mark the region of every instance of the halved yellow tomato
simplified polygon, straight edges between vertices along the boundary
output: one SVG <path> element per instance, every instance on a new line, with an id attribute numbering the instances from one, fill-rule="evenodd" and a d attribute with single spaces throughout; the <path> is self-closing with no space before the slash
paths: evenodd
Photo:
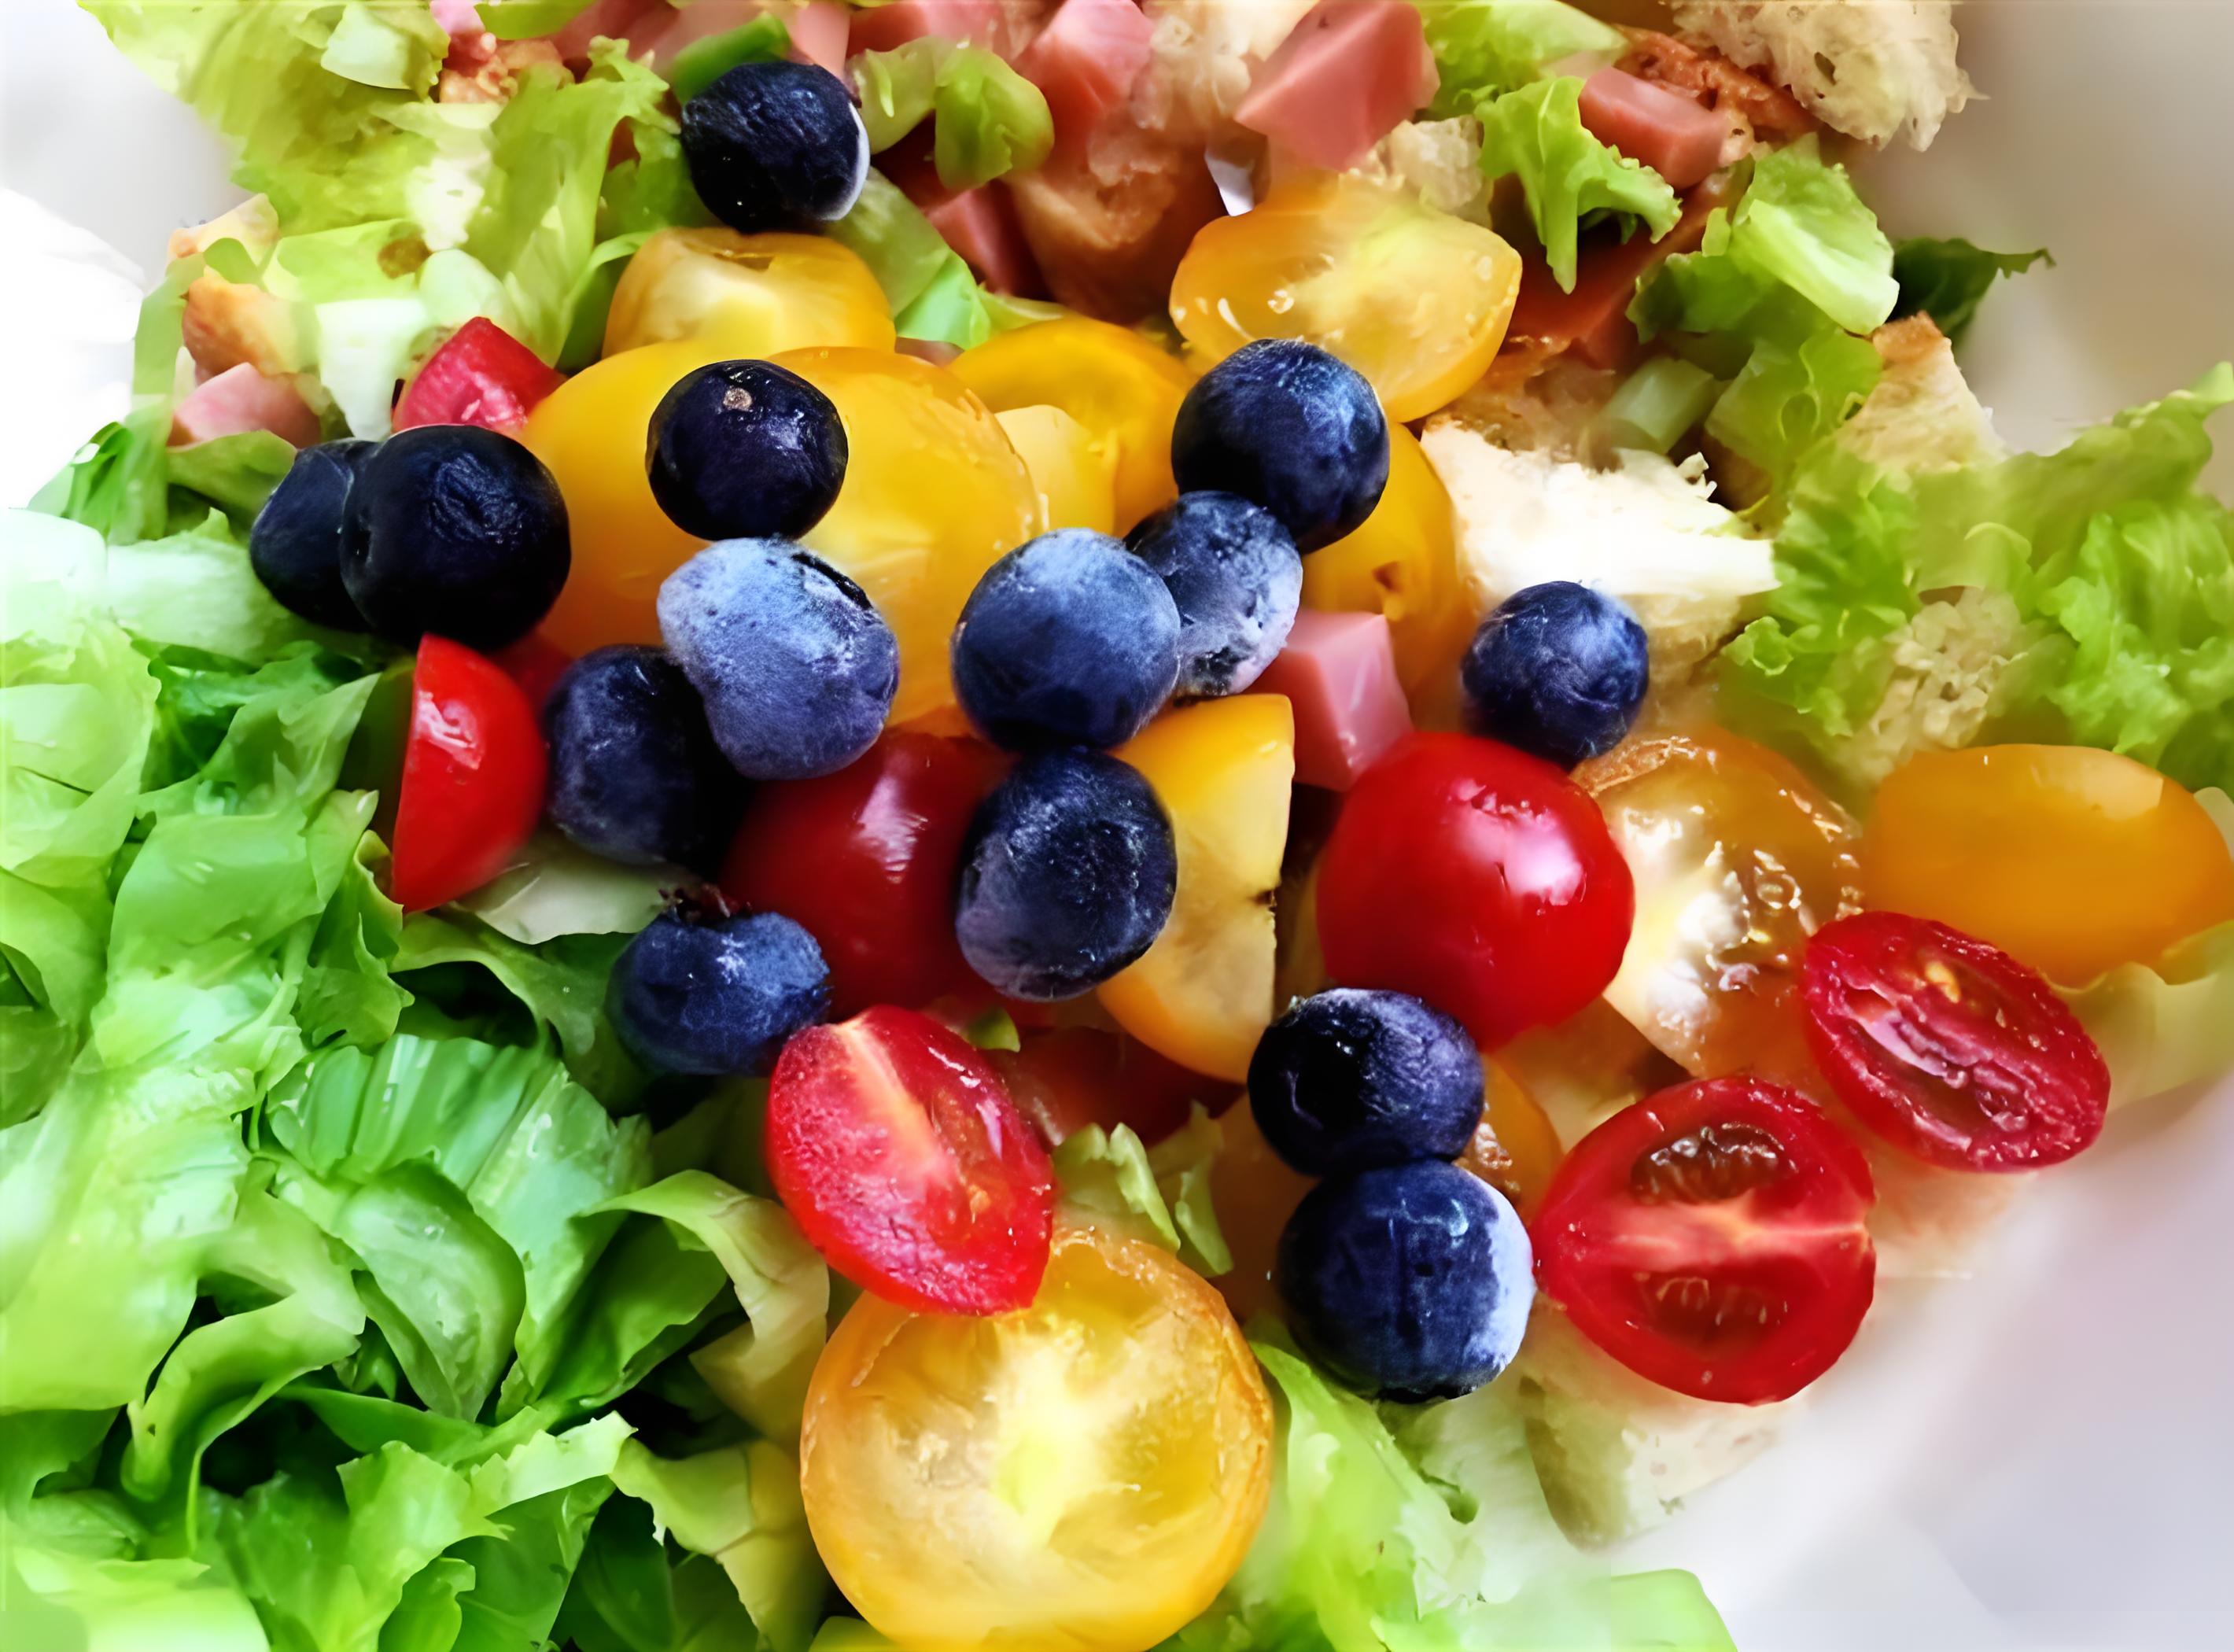
<path id="1" fill-rule="evenodd" d="M 769 358 L 813 382 L 837 405 L 850 445 L 846 477 L 837 502 L 802 542 L 859 584 L 892 627 L 900 647 L 901 675 L 891 715 L 894 723 L 920 717 L 951 702 L 948 669 L 949 641 L 964 601 L 991 562 L 1042 530 L 1040 498 L 1024 463 L 986 405 L 950 373 L 913 357 L 860 349 L 820 349 L 784 352 Z"/>
<path id="2" fill-rule="evenodd" d="M 1373 385 L 1392 421 L 1414 421 L 1441 408 L 1479 379 L 1498 351 L 1518 297 L 1522 260 L 1495 232 L 1426 206 L 1415 197 L 1346 174 L 1316 174 L 1278 185 L 1249 213 L 1214 221 L 1199 232 L 1174 276 L 1170 304 L 1171 317 L 1206 367 L 1256 338 L 1299 337 L 1320 345 L 1357 369 Z"/>
<path id="3" fill-rule="evenodd" d="M 1273 1411 L 1252 1355 L 1218 1294 L 1173 1256 L 1151 1244 L 1091 1228 L 1059 1229 L 1040 1293 L 1029 1309 L 988 1318 L 918 1313 L 865 1296 L 850 1309 L 820 1359 L 809 1389 L 801 1442 L 802 1493 L 814 1543 L 839 1590 L 873 1628 L 913 1652 L 1146 1652 L 1205 1609 L 1238 1566 L 1261 1521 L 1269 1492 Z"/>
<path id="4" fill-rule="evenodd" d="M 896 337 L 885 297 L 868 266 L 852 251 L 825 237 L 778 232 L 748 235 L 724 227 L 665 229 L 654 232 L 631 258 L 615 290 L 604 339 L 607 356 L 643 345 L 687 338 L 713 339 L 722 347 L 715 359 L 767 356 L 781 350 L 821 345 L 892 349 Z"/>
<path id="5" fill-rule="evenodd" d="M 1515 1074 L 1496 1060 L 1485 1060 L 1485 1107 L 1471 1142 L 1457 1161 L 1460 1166 L 1499 1190 L 1524 1217 L 1530 1217 L 1564 1152 L 1557 1132 L 1543 1107 Z"/>
<path id="6" fill-rule="evenodd" d="M 1870 905 L 1938 920 L 1996 945 L 2064 984 L 2079 985 L 2123 963 L 2149 963 L 2184 937 L 2234 917 L 2234 856 L 2203 806 L 2181 786 L 2133 759 L 2091 748 L 2009 745 L 1917 755 L 1888 778 L 1877 793 L 1863 850 L 1864 883 Z"/>
<path id="7" fill-rule="evenodd" d="M 1042 404 L 1001 411 L 995 415 L 1026 466 L 1037 491 L 1046 524 L 1049 528 L 1080 527 L 1107 533 L 1114 532 L 1115 453 L 1113 442 L 1095 435 L 1061 408 Z"/>
<path id="8" fill-rule="evenodd" d="M 1276 942 L 1273 897 L 1279 885 L 1294 774 L 1294 722 L 1288 700 L 1277 695 L 1251 694 L 1210 701 L 1166 714 L 1117 753 L 1146 776 L 1171 816 L 1177 846 L 1178 881 L 1174 910 L 1159 937 L 1141 958 L 1098 989 L 1101 1003 L 1127 1032 L 1160 1054 L 1192 1070 L 1244 1082 L 1255 1045 L 1273 1015 Z"/>
<path id="9" fill-rule="evenodd" d="M 1114 448 L 1115 467 L 1115 531 L 1124 532 L 1178 496 L 1170 461 L 1171 434 L 1179 407 L 1193 379 L 1181 362 L 1134 331 L 1082 317 L 1067 317 L 1003 333 L 963 353 L 952 365 L 953 372 L 998 413 L 1040 404 L 1059 408 Z"/>
<path id="10" fill-rule="evenodd" d="M 1379 612 L 1388 620 L 1398 675 L 1413 705 L 1414 721 L 1423 727 L 1440 726 L 1457 705 L 1457 667 L 1474 631 L 1473 615 L 1459 569 L 1451 500 L 1416 439 L 1401 425 L 1391 423 L 1389 480 L 1376 508 L 1354 532 L 1304 558 L 1303 604 L 1322 611 Z"/>

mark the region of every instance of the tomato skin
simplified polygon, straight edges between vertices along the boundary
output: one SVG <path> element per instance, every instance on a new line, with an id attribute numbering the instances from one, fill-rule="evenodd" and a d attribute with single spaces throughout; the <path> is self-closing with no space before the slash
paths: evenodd
<path id="1" fill-rule="evenodd" d="M 434 424 L 464 423 L 517 434 L 535 407 L 562 383 L 565 376 L 492 321 L 477 316 L 465 323 L 428 358 L 402 394 L 392 419 L 395 431 Z"/>
<path id="2" fill-rule="evenodd" d="M 1686 1082 L 1630 1105 L 1583 1138 L 1554 1175 L 1531 1228 L 1540 1285 L 1585 1335 L 1630 1370 L 1674 1390 L 1705 1400 L 1757 1405 L 1790 1397 L 1826 1372 L 1849 1346 L 1874 1295 L 1875 1252 L 1865 1220 L 1876 1196 L 1862 1150 L 1802 1094 L 1756 1078 L 1733 1077 Z"/>
<path id="3" fill-rule="evenodd" d="M 954 937 L 954 889 L 970 819 L 1006 767 L 1003 756 L 978 741 L 903 731 L 887 733 L 855 762 L 831 775 L 758 787 L 723 865 L 719 883 L 729 899 L 750 910 L 781 912 L 813 933 L 831 968 L 833 1015 L 843 1017 L 879 1003 L 918 1009 L 943 994 L 977 987 Z"/>
<path id="4" fill-rule="evenodd" d="M 489 657 L 518 682 L 539 712 L 559 679 L 574 662 L 574 656 L 552 643 L 539 630 L 532 632 Z"/>
<path id="5" fill-rule="evenodd" d="M 501 872 L 532 832 L 542 811 L 547 755 L 527 693 L 495 663 L 450 640 L 429 633 L 418 648 L 394 837 L 389 892 L 408 911 L 432 908 L 470 891 Z"/>
<path id="6" fill-rule="evenodd" d="M 794 1036 L 778 1061 L 770 1085 L 766 1119 L 768 1163 L 778 1192 L 809 1239 L 839 1272 L 886 1300 L 917 1309 L 985 1316 L 1029 1304 L 1047 1265 L 1053 1221 L 1054 1177 L 1047 1152 L 982 1055 L 949 1028 L 914 1010 L 880 1006 L 842 1023 L 813 1027 Z"/>
<path id="7" fill-rule="evenodd" d="M 1352 790 L 1322 859 L 1316 913 L 1328 971 L 1342 984 L 1410 991 L 1459 1018 L 1485 1048 L 1493 1048 L 1527 1028 L 1565 1019 L 1596 998 L 1617 973 L 1630 932 L 1635 898 L 1630 872 L 1591 799 L 1554 766 L 1493 741 L 1453 733 L 1414 733 L 1398 743 Z"/>
<path id="8" fill-rule="evenodd" d="M 1871 1129 L 1912 1154 L 1948 1169 L 2018 1172 L 2065 1161 L 2092 1144 L 2101 1133 L 2108 1106 L 2111 1077 L 2100 1052 L 2076 1017 L 2041 976 L 2001 950 L 1931 920 L 1874 911 L 1838 920 L 1818 931 L 1807 947 L 1801 977 L 1809 1048 L 1839 1099 Z M 1951 1083 L 1931 1072 L 1936 1065 L 1960 1065 L 1960 1077 Z"/>

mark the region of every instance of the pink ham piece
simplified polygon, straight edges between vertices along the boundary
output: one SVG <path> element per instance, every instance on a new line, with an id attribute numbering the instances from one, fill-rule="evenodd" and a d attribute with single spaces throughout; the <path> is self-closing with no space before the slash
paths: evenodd
<path id="1" fill-rule="evenodd" d="M 1010 13 L 1015 8 L 998 0 L 894 0 L 891 3 L 852 13 L 849 51 L 891 50 L 916 39 L 932 36 L 984 47 L 1007 54 L 1015 42 Z"/>
<path id="2" fill-rule="evenodd" d="M 921 211 L 944 240 L 968 264 L 982 283 L 996 291 L 1033 297 L 1044 291 L 1012 196 L 1001 180 L 957 193 L 946 188 L 937 173 L 933 155 L 934 123 L 926 121 L 877 157 L 878 167 Z"/>
<path id="3" fill-rule="evenodd" d="M 478 37 L 484 34 L 485 27 L 479 15 L 475 0 L 430 0 L 431 14 L 435 23 L 454 38 Z"/>
<path id="4" fill-rule="evenodd" d="M 1016 68 L 1043 92 L 1049 107 L 1058 146 L 1075 152 L 1112 111 L 1125 102 L 1136 79 L 1150 61 L 1153 23 L 1133 0 L 1065 0 L 1050 20 L 1016 59 Z"/>
<path id="5" fill-rule="evenodd" d="M 223 436 L 266 430 L 277 434 L 297 447 L 311 446 L 321 439 L 320 421 L 301 395 L 291 378 L 266 377 L 245 362 L 213 376 L 195 388 L 174 408 L 169 446 L 184 446 Z"/>
<path id="6" fill-rule="evenodd" d="M 782 0 L 693 0 L 653 32 L 649 27 L 644 33 L 654 69 L 663 75 L 670 75 L 676 57 L 689 46 L 744 26 L 763 13 L 773 13 L 787 26 L 794 60 L 817 64 L 844 79 L 851 13 L 835 0 L 811 0 L 805 4 L 784 3 Z M 656 17 L 647 20 L 649 24 L 660 24 Z"/>
<path id="7" fill-rule="evenodd" d="M 1409 708 L 1395 669 L 1388 619 L 1378 613 L 1306 611 L 1300 611 L 1286 646 L 1250 691 L 1278 694 L 1289 699 L 1294 714 L 1296 780 L 1343 793 L 1394 743 L 1413 729 Z"/>
<path id="8" fill-rule="evenodd" d="M 572 62 L 586 59 L 591 42 L 598 36 L 632 41 L 668 26 L 668 0 L 593 0 L 590 6 L 547 36 L 563 60 Z"/>
<path id="9" fill-rule="evenodd" d="M 1584 83 L 1578 108 L 1583 126 L 1623 156 L 1656 170 L 1672 187 L 1682 190 L 1702 181 L 1718 168 L 1728 127 L 1722 118 L 1694 100 L 1617 69 L 1608 68 L 1591 75 Z"/>
<path id="10" fill-rule="evenodd" d="M 1434 58 L 1425 40 L 1421 13 L 1407 0 L 1323 0 L 1301 20 L 1257 74 L 1234 117 L 1238 124 L 1267 137 L 1314 166 L 1337 172 L 1357 165 L 1385 135 L 1433 99 L 1440 82 Z"/>

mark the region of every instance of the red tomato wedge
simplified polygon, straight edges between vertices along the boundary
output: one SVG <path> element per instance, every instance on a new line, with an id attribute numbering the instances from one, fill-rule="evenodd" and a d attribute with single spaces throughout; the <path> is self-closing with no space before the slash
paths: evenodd
<path id="1" fill-rule="evenodd" d="M 1553 1176 L 1531 1230 L 1540 1285 L 1589 1339 L 1635 1373 L 1701 1400 L 1760 1404 L 1789 1397 L 1824 1374 L 1849 1346 L 1872 1298 L 1876 1256 L 1865 1219 L 1874 1201 L 1873 1182 L 1860 1148 L 1803 1094 L 1754 1078 L 1732 1077 L 1684 1083 L 1631 1105 L 1582 1139 Z"/>
<path id="2" fill-rule="evenodd" d="M 2103 1130 L 2111 1078 L 2098 1046 L 2041 976 L 1996 948 L 1932 920 L 1871 911 L 1827 924 L 1811 938 L 1802 963 L 1801 987 L 1809 1049 L 1837 1095 L 1864 1123 L 1904 1150 L 1943 1167 L 1979 1172 L 2018 1172 L 2062 1163 L 2092 1144 Z"/>
<path id="3" fill-rule="evenodd" d="M 845 1022 L 807 1028 L 787 1045 L 771 1080 L 767 1113 L 768 1160 L 778 1193 L 811 1241 L 836 1270 L 883 1298 L 915 1309 L 986 1315 L 1022 1309 L 1033 1300 L 1049 1257 L 1054 1209 L 1054 1176 L 1047 1152 L 983 1055 L 948 1028 L 916 1011 L 880 1006 Z"/>
<path id="4" fill-rule="evenodd" d="M 525 345 L 486 317 L 474 317 L 463 324 L 430 356 L 404 390 L 393 415 L 393 428 L 399 431 L 427 425 L 469 424 L 516 434 L 535 407 L 563 382 L 564 375 L 544 362 Z"/>
<path id="5" fill-rule="evenodd" d="M 534 829 L 544 803 L 546 756 L 534 708 L 522 687 L 498 664 L 454 642 L 430 634 L 422 640 L 417 655 L 394 837 L 389 892 L 408 911 L 428 909 L 471 891 L 503 871 Z"/>

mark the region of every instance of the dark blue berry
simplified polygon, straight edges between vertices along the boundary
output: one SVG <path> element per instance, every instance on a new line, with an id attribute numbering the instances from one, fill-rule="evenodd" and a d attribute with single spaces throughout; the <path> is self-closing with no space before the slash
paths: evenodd
<path id="1" fill-rule="evenodd" d="M 800 538 L 814 526 L 835 501 L 846 475 L 849 447 L 837 408 L 823 393 L 799 375 L 768 362 L 741 360 L 715 363 L 693 370 L 667 392 L 649 421 L 647 465 L 651 491 L 665 513 L 687 532 L 702 539 Z"/>
<path id="2" fill-rule="evenodd" d="M 1292 536 L 1271 513 L 1231 493 L 1191 493 L 1138 526 L 1127 541 L 1134 552 L 1162 578 L 1175 603 L 1180 619 L 1178 697 L 1184 702 L 1231 695 L 1249 687 L 1285 645 L 1300 605 L 1303 565 Z"/>
<path id="3" fill-rule="evenodd" d="M 1107 748 L 1137 734 L 1168 700 L 1179 672 L 1179 615 L 1171 595 L 1154 571 L 1116 539 L 1088 530 L 1068 527 L 1043 535 L 1002 558 L 983 576 L 963 607 L 951 644 L 951 676 L 961 708 L 987 738 L 1009 748 L 1025 751 L 1075 745 Z"/>
<path id="4" fill-rule="evenodd" d="M 1454 1159 L 1465 1150 L 1480 1120 L 1484 1103 L 1484 1070 L 1479 1053 L 1462 1025 L 1416 997 L 1394 991 L 1336 989 L 1298 1002 L 1271 1024 L 1259 1040 L 1248 1074 L 1250 1100 L 1260 1133 L 1280 1156 L 1299 1171 L 1314 1176 L 1432 1159 Z"/>
<path id="5" fill-rule="evenodd" d="M 1027 1000 L 1050 1001 L 1075 996 L 1114 976 L 1147 950 L 1168 919 L 1176 888 L 1176 855 L 1169 819 L 1146 780 L 1129 766 L 1105 754 L 1071 750 L 1026 758 L 980 806 L 967 837 L 957 904 L 957 933 L 964 957 L 979 976 L 1005 995 Z"/>
<path id="6" fill-rule="evenodd" d="M 375 444 L 361 439 L 322 443 L 300 451 L 257 516 L 250 535 L 250 564 L 259 579 L 279 604 L 315 624 L 359 631 L 366 625 L 342 579 L 342 554 L 347 501 L 356 474 L 375 451 Z"/>
<path id="7" fill-rule="evenodd" d="M 701 694 L 716 743 L 740 773 L 759 780 L 805 779 L 841 769 L 868 748 L 881 730 L 898 682 L 898 650 L 892 630 L 861 589 L 839 571 L 790 541 L 762 539 L 724 541 L 704 549 L 670 575 L 660 589 L 656 611 L 668 650 Z"/>
<path id="8" fill-rule="evenodd" d="M 767 1074 L 789 1037 L 825 1017 L 829 1002 L 829 971 L 813 937 L 792 919 L 773 913 L 715 918 L 669 911 L 634 937 L 616 960 L 607 984 L 606 1011 L 624 1047 L 643 1065 L 663 1074 L 712 1076 Z"/>
<path id="9" fill-rule="evenodd" d="M 714 742 L 700 696 L 677 665 L 658 647 L 629 644 L 598 649 L 572 663 L 554 684 L 543 708 L 543 724 L 549 748 L 549 815 L 567 837 L 597 854 L 631 864 L 673 863 L 706 871 L 727 843 L 741 812 L 746 786 Z"/>
<path id="10" fill-rule="evenodd" d="M 1308 553 L 1350 533 L 1371 513 L 1387 484 L 1389 460 L 1387 421 L 1371 387 L 1359 373 L 1324 350 L 1297 340 L 1271 339 L 1251 342 L 1209 370 L 1189 391 L 1178 415 L 1173 438 L 1173 472 L 1182 491 L 1220 490 L 1238 494 L 1268 509 L 1286 526 L 1301 552 Z"/>
<path id="11" fill-rule="evenodd" d="M 1469 723 L 1476 731 L 1564 767 L 1609 752 L 1627 735 L 1649 682 L 1647 634 L 1624 605 L 1603 592 L 1573 582 L 1554 581 L 1527 587 L 1507 598 L 1483 621 L 1462 662 L 1460 673 Z"/>
<path id="12" fill-rule="evenodd" d="M 538 458 L 509 435 L 469 425 L 434 425 L 410 429 L 389 437 L 363 464 L 349 494 L 342 567 L 346 590 L 373 632 L 400 646 L 412 646 L 430 631 L 487 652 L 525 637 L 548 611 L 566 580 L 571 559 L 567 512 L 555 480 Z"/>
<path id="13" fill-rule="evenodd" d="M 1520 1346 L 1533 1296 L 1532 1251 L 1525 1226 L 1506 1199 L 1467 1172 L 1436 1159 L 1362 1171 L 1323 1183 L 1303 1199 L 1282 1233 L 1275 1280 L 1304 1345 L 1342 1380 L 1370 1394 L 1406 1402 L 1456 1396 L 1489 1382 L 1506 1367 Z"/>
<path id="14" fill-rule="evenodd" d="M 683 105 L 681 114 L 681 143 L 692 182 L 709 211 L 730 227 L 748 234 L 787 227 L 807 228 L 844 216 L 861 192 L 868 165 L 868 140 L 849 91 L 836 75 L 817 66 L 780 60 L 744 63 L 730 69 Z"/>

